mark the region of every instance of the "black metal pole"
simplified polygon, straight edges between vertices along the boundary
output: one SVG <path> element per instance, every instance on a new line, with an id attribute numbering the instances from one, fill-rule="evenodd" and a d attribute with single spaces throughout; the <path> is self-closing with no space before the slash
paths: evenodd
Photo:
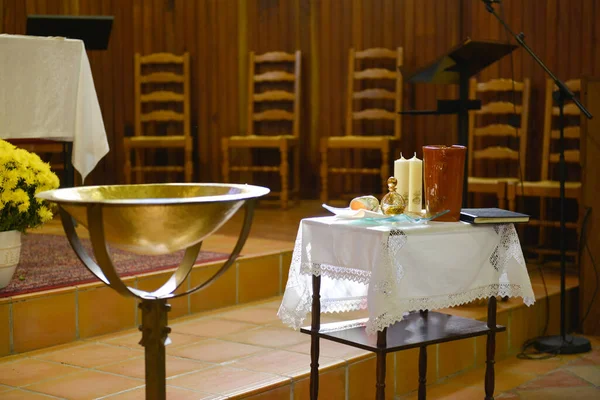
<path id="1" fill-rule="evenodd" d="M 563 343 L 566 343 L 566 288 L 565 284 L 566 276 L 566 244 L 565 240 L 566 230 L 565 199 L 566 165 L 564 151 L 565 147 L 564 138 L 564 98 L 561 90 L 558 94 L 559 118 L 559 149 L 560 147 L 559 158 L 560 192 L 559 191 L 560 201 L 560 270 L 560 333 Z"/>
<path id="2" fill-rule="evenodd" d="M 508 25 L 496 12 L 490 0 L 482 0 L 486 6 L 486 8 L 516 40 L 544 70 L 550 77 L 558 88 L 557 99 L 559 107 L 559 128 L 560 134 L 559 139 L 560 153 L 559 157 L 560 203 L 560 272 L 561 276 L 560 311 L 560 336 L 550 336 L 538 338 L 534 342 L 534 346 L 538 351 L 559 354 L 575 354 L 591 351 L 591 345 L 588 339 L 566 334 L 566 288 L 565 284 L 566 274 L 566 241 L 565 200 L 566 167 L 564 153 L 565 149 L 564 142 L 564 106 L 565 100 L 571 100 L 589 120 L 593 117 L 562 81 L 555 76 L 535 53 L 525 43 L 523 33 L 515 34 Z"/>

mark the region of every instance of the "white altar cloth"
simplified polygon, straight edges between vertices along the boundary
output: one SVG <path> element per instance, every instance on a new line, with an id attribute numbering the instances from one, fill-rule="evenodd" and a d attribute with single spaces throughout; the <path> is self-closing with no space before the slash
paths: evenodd
<path id="1" fill-rule="evenodd" d="M 52 38 L 1 34 L 0 42 L 0 139 L 43 139 L 73 142 L 72 164 L 84 179 L 110 150 L 87 55 L 82 41 L 62 38 Z"/>
<path id="2" fill-rule="evenodd" d="M 367 308 L 369 317 L 366 328 L 368 333 L 373 333 L 401 320 L 406 313 L 419 310 L 432 310 L 455 306 L 478 299 L 494 296 L 522 297 L 526 305 L 534 304 L 535 299 L 516 231 L 512 224 L 487 225 L 473 225 L 461 222 L 450 223 L 436 222 L 420 225 L 380 223 L 366 220 L 353 221 L 336 219 L 336 217 L 321 217 L 301 220 L 287 283 L 278 315 L 283 322 L 298 330 L 312 305 L 312 274 L 321 275 L 321 312 L 342 312 Z"/>

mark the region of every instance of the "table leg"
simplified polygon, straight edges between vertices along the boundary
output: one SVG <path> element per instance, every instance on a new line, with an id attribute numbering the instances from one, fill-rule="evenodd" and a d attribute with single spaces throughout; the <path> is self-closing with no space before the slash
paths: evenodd
<path id="1" fill-rule="evenodd" d="M 387 327 L 382 330 L 377 332 L 377 345 L 378 349 L 377 354 L 376 381 L 376 400 L 385 400 L 385 391 L 386 369 L 386 352 L 383 350 L 386 348 L 387 338 Z"/>
<path id="2" fill-rule="evenodd" d="M 426 387 L 427 365 L 427 350 L 426 346 L 421 346 L 419 354 L 419 379 L 418 396 L 418 400 L 426 400 Z"/>
<path id="3" fill-rule="evenodd" d="M 487 337 L 486 360 L 485 392 L 485 400 L 492 400 L 494 399 L 493 395 L 495 386 L 495 373 L 494 368 L 496 328 L 496 296 L 489 297 L 488 306 L 488 312 L 487 325 L 490 330 Z"/>
<path id="4" fill-rule="evenodd" d="M 64 187 L 70 188 L 75 186 L 74 183 L 74 168 L 72 163 L 72 159 L 73 143 L 71 142 L 63 142 L 63 167 L 64 165 L 63 174 L 63 179 L 64 179 L 63 183 Z"/>
<path id="5" fill-rule="evenodd" d="M 321 277 L 319 276 L 313 275 L 312 280 L 312 287 L 313 291 L 312 302 L 311 342 L 311 356 L 310 389 L 310 400 L 318 400 L 319 376 L 319 362 L 318 364 L 320 350 L 318 333 L 320 329 L 320 295 Z"/>

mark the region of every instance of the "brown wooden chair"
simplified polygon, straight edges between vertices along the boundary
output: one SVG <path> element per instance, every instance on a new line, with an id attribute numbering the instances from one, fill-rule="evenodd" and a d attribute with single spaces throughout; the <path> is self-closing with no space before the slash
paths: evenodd
<path id="1" fill-rule="evenodd" d="M 496 194 L 499 208 L 506 208 L 507 182 L 518 182 L 525 171 L 525 163 L 527 152 L 528 122 L 530 91 L 530 80 L 526 78 L 521 82 L 514 82 L 509 79 L 495 79 L 485 82 L 478 82 L 473 78 L 470 82 L 470 99 L 482 99 L 482 109 L 469 112 L 469 137 L 470 149 L 468 149 L 468 193 L 486 193 Z M 512 116 L 518 117 L 520 120 L 517 128 L 506 120 Z M 521 98 L 520 104 L 515 100 L 511 96 L 517 96 Z M 510 142 L 519 142 L 514 144 Z"/>
<path id="2" fill-rule="evenodd" d="M 63 172 L 65 169 L 65 163 L 64 156 L 66 155 L 65 144 L 61 142 L 42 139 L 4 139 L 7 141 L 20 148 L 36 154 L 45 162 L 49 163 L 52 171 L 55 172 Z"/>
<path id="3" fill-rule="evenodd" d="M 301 51 L 292 54 L 283 52 L 270 52 L 260 55 L 251 52 L 249 56 L 247 130 L 245 135 L 226 137 L 222 139 L 223 161 L 222 165 L 224 182 L 229 182 L 231 172 L 249 173 L 253 175 L 254 172 L 278 173 L 281 181 L 280 191 L 271 191 L 272 195 L 279 196 L 281 207 L 287 209 L 290 196 L 299 196 L 300 176 L 300 149 L 299 136 L 301 72 Z M 235 166 L 230 161 L 230 150 L 235 149 L 279 149 L 280 165 L 257 165 L 252 157 L 246 160 L 241 157 L 235 157 Z M 293 151 L 293 189 L 289 188 L 290 165 L 289 164 L 289 151 Z M 264 126 L 276 124 L 276 132 Z M 263 67 L 269 71 L 260 72 Z M 281 133 L 288 130 L 292 133 Z"/>
<path id="4" fill-rule="evenodd" d="M 137 184 L 145 181 L 145 174 L 157 172 L 178 173 L 183 172 L 185 181 L 191 182 L 193 174 L 193 141 L 190 130 L 190 57 L 188 52 L 180 56 L 167 53 L 157 53 L 144 56 L 135 53 L 135 73 L 134 77 L 135 93 L 135 119 L 134 136 L 124 138 L 124 146 L 125 162 L 124 173 L 126 183 L 132 183 L 132 173 L 135 172 Z M 145 165 L 144 160 L 144 151 L 151 149 L 183 149 L 183 165 Z M 135 153 L 135 166 L 131 164 L 131 152 Z"/>
<path id="5" fill-rule="evenodd" d="M 560 250 L 547 241 L 547 229 L 560 227 L 557 211 L 554 218 L 548 218 L 547 200 L 560 198 L 560 186 L 558 169 L 560 150 L 558 146 L 559 136 L 558 122 L 559 110 L 554 104 L 553 93 L 557 89 L 552 80 L 546 80 L 544 131 L 542 150 L 542 160 L 540 181 L 511 183 L 508 187 L 507 194 L 510 209 L 515 211 L 517 196 L 540 197 L 540 208 L 539 219 L 530 219 L 529 226 L 539 226 L 538 245 L 527 249 L 539 255 L 538 261 L 543 262 L 547 256 L 560 254 Z M 568 174 L 565 189 L 565 198 L 575 200 L 578 208 L 576 221 L 571 220 L 565 224 L 568 229 L 575 230 L 575 234 L 579 234 L 582 214 L 580 207 L 582 193 L 580 163 L 580 112 L 574 103 L 567 103 L 564 108 L 567 124 L 564 131 L 566 144 L 570 147 L 565 150 L 565 160 L 568 170 Z M 567 87 L 576 94 L 581 91 L 581 83 L 579 79 L 566 81 Z M 575 249 L 567 251 L 567 255 L 577 264 L 578 260 L 578 253 Z"/>
<path id="6" fill-rule="evenodd" d="M 402 108 L 402 90 L 403 78 L 397 67 L 402 65 L 403 59 L 403 49 L 399 47 L 394 50 L 382 48 L 375 48 L 358 51 L 350 48 L 347 90 L 346 97 L 346 117 L 345 136 L 330 136 L 321 139 L 320 147 L 321 157 L 321 202 L 327 202 L 329 195 L 329 174 L 345 175 L 347 178 L 353 175 L 377 175 L 381 177 L 383 192 L 387 190 L 387 179 L 390 175 L 390 161 L 389 156 L 391 148 L 398 145 L 401 137 L 401 117 L 398 113 Z M 331 149 L 342 150 L 348 157 L 350 151 L 367 149 L 380 151 L 381 155 L 381 165 L 377 168 L 368 168 L 358 165 L 339 167 L 329 166 L 328 153 Z M 382 128 L 386 121 L 393 123 L 393 133 L 389 134 L 379 131 L 370 136 L 362 132 L 355 132 L 354 127 L 357 120 L 364 129 L 363 121 L 376 122 L 376 127 Z M 394 84 L 393 90 L 386 88 L 380 84 L 391 80 Z M 363 83 L 366 88 L 360 86 L 358 91 L 354 89 L 356 81 Z M 381 103 L 393 103 L 393 107 L 385 108 Z M 383 65 L 386 61 L 390 68 L 379 67 L 379 63 Z M 377 106 L 371 106 L 375 100 Z"/>

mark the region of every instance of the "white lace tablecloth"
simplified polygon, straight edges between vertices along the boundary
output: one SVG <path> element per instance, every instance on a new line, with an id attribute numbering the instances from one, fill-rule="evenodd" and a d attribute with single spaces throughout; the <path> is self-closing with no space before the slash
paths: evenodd
<path id="1" fill-rule="evenodd" d="M 43 139 L 73 142 L 72 164 L 84 179 L 110 150 L 87 55 L 82 40 L 1 34 L 0 42 L 0 139 Z"/>
<path id="2" fill-rule="evenodd" d="M 461 222 L 450 223 L 433 222 L 423 225 L 395 225 L 363 220 L 356 221 L 340 220 L 335 217 L 302 219 L 298 232 L 287 284 L 278 315 L 283 322 L 298 330 L 312 305 L 312 274 L 321 275 L 321 312 L 342 312 L 368 308 L 367 332 L 373 333 L 401 320 L 406 313 L 419 310 L 432 310 L 455 306 L 478 299 L 498 296 L 521 297 L 527 305 L 533 304 L 535 299 L 516 231 L 512 224 L 487 225 L 473 225 Z"/>

